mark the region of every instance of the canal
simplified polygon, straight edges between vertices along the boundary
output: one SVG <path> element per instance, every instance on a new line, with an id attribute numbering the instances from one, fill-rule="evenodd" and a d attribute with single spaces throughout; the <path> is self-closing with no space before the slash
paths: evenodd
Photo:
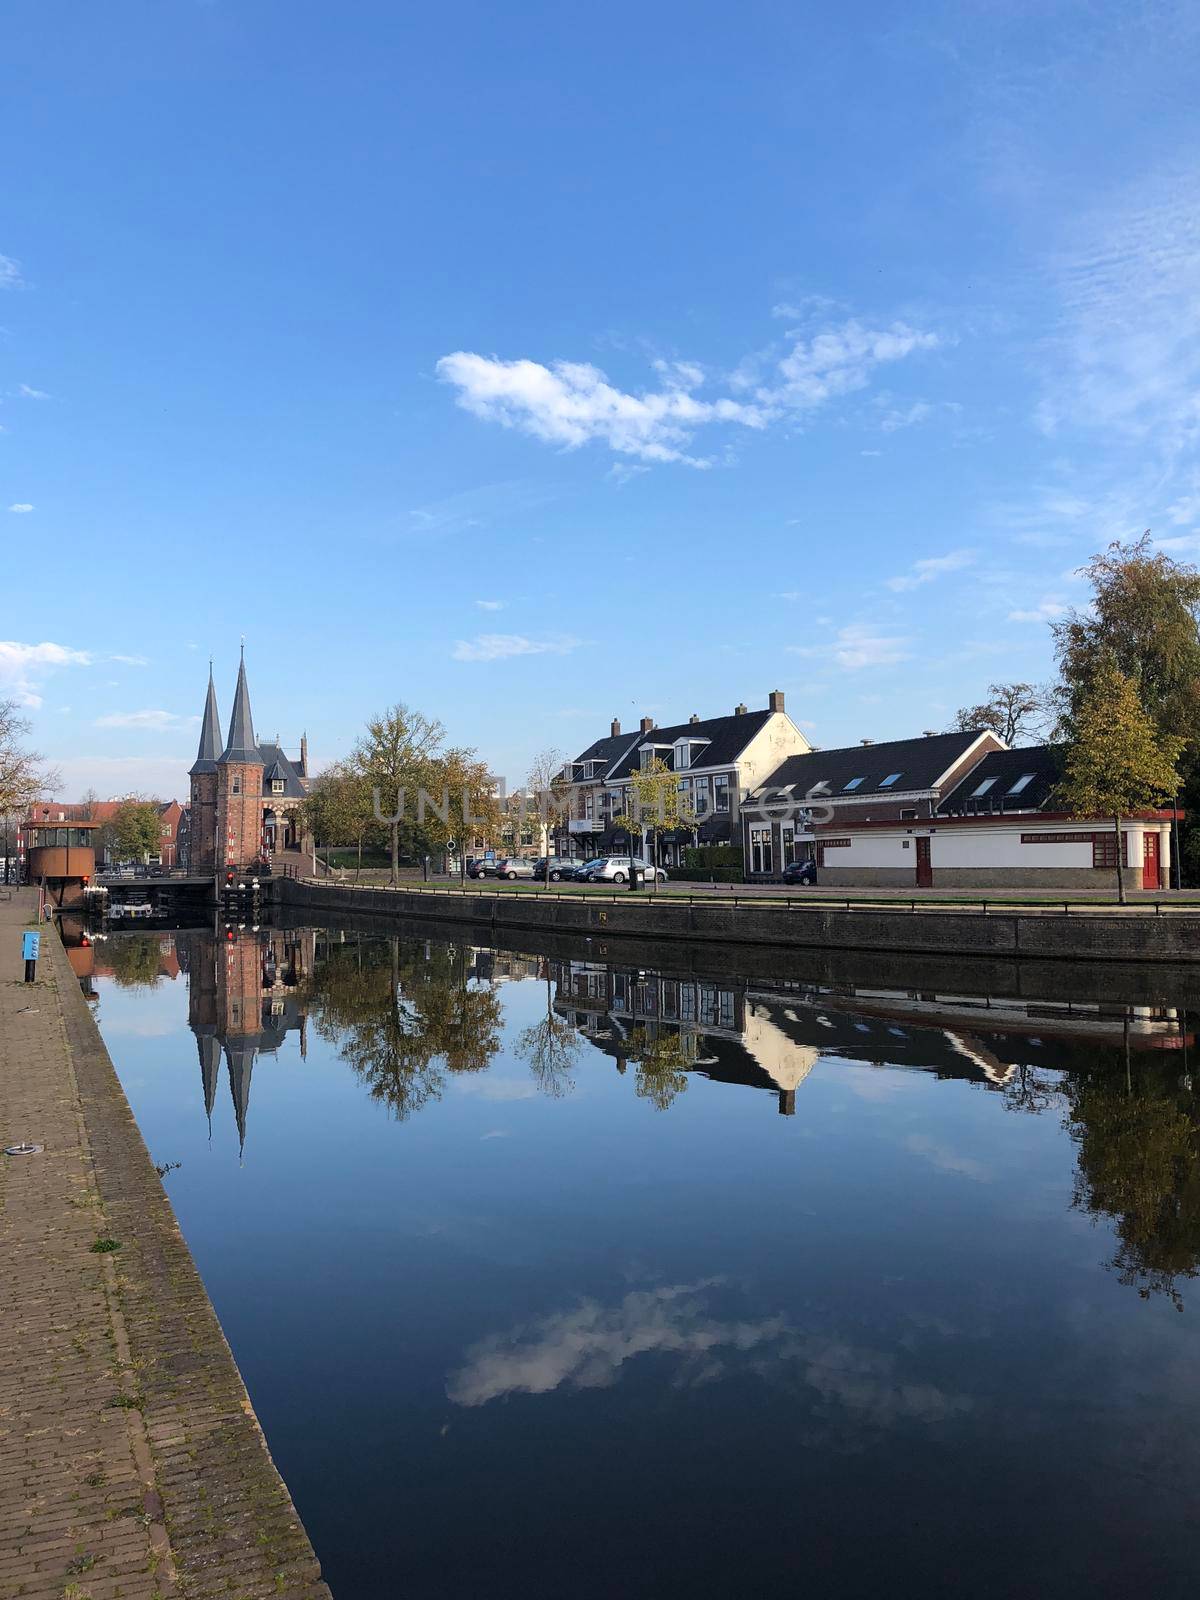
<path id="1" fill-rule="evenodd" d="M 1191 1595 L 1200 1563 L 1200 1281 L 1200 1115 L 1192 1085 L 1193 1019 L 1171 996 L 1026 999 L 976 992 L 964 973 L 882 984 L 868 959 L 855 982 L 724 974 L 660 954 L 661 971 L 590 946 L 493 950 L 448 934 L 273 928 L 114 935 L 70 952 L 134 1111 L 336 1600 L 746 1596 Z"/>

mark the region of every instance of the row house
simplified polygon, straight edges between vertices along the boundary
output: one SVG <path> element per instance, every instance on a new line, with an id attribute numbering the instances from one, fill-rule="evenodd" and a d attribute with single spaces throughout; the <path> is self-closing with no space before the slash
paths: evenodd
<path id="1" fill-rule="evenodd" d="M 565 767 L 558 786 L 564 791 L 566 826 L 555 829 L 559 853 L 591 856 L 628 848 L 628 835 L 613 823 L 632 803 L 632 776 L 658 759 L 677 776 L 678 789 L 688 798 L 696 825 L 656 839 L 653 847 L 664 865 L 678 864 L 681 850 L 689 844 L 739 842 L 737 815 L 744 799 L 787 759 L 810 749 L 807 739 L 785 711 L 783 692 L 772 691 L 765 709 L 752 711 L 742 703 L 729 715 L 703 719 L 694 713 L 685 723 L 660 727 L 646 716 L 634 732 L 624 732 L 615 719 L 607 736 L 597 740 Z"/>
<path id="2" fill-rule="evenodd" d="M 18 858 L 23 860 L 30 832 L 35 828 L 43 829 L 50 823 L 95 823 L 95 854 L 97 866 L 112 865 L 117 853 L 104 837 L 104 825 L 110 822 L 124 801 L 110 800 L 73 803 L 40 800 L 32 806 L 17 835 Z M 149 857 L 151 863 L 173 868 L 183 863 L 182 841 L 186 831 L 186 808 L 175 800 L 154 802 L 159 812 L 159 844 Z"/>
<path id="3" fill-rule="evenodd" d="M 1112 819 L 1074 817 L 1058 798 L 1063 750 L 1049 745 L 1009 749 L 990 731 L 976 731 L 818 752 L 783 764 L 748 801 L 741 817 L 748 878 L 770 879 L 791 859 L 815 859 L 818 885 L 834 887 L 1111 889 L 1118 858 L 1128 888 L 1155 891 L 1170 885 L 1172 810 L 1150 809 L 1122 818 L 1119 847 Z"/>

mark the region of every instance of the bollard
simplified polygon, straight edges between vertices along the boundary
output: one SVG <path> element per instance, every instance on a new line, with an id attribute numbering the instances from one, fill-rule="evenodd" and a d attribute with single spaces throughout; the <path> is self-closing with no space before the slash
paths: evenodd
<path id="1" fill-rule="evenodd" d="M 34 983 L 36 979 L 36 967 L 40 951 L 40 932 L 25 931 L 22 936 L 22 951 L 24 962 L 24 981 L 28 984 Z"/>

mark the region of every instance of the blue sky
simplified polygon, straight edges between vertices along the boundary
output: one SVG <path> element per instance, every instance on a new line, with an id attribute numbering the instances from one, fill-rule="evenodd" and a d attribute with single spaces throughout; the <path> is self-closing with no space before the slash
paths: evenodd
<path id="1" fill-rule="evenodd" d="M 6 24 L 0 274 L 0 515 L 10 576 L 0 648 L 0 690 L 27 702 L 39 745 L 63 769 L 63 793 L 184 792 L 211 651 L 225 718 L 243 632 L 259 731 L 294 744 L 305 727 L 317 762 L 343 755 L 367 715 L 398 699 L 422 708 L 513 780 L 547 744 L 574 751 L 618 717 L 714 715 L 783 687 L 793 714 L 823 746 L 939 728 L 993 679 L 1049 675 L 1047 620 L 1082 595 L 1073 569 L 1109 539 L 1149 528 L 1177 554 L 1200 547 L 1200 123 L 1194 90 L 1200 14 L 1188 4 L 956 3 L 844 9 L 786 4 L 439 5 L 261 0 L 12 0 Z"/>

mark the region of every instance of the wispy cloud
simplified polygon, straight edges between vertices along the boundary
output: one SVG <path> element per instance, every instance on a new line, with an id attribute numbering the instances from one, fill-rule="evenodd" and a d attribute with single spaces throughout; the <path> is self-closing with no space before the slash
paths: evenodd
<path id="1" fill-rule="evenodd" d="M 491 612 L 496 612 L 504 609 L 505 602 L 493 599 L 476 599 L 474 603 L 479 609 Z"/>
<path id="2" fill-rule="evenodd" d="M 745 393 L 739 398 L 719 394 L 701 398 L 707 375 L 699 363 L 683 361 L 653 363 L 660 387 L 636 393 L 619 388 L 595 365 L 558 360 L 547 365 L 528 359 L 507 360 L 459 350 L 438 361 L 437 376 L 457 390 L 457 404 L 476 416 L 570 450 L 594 442 L 644 463 L 678 463 L 701 469 L 711 466 L 714 458 L 691 453 L 692 440 L 701 428 L 722 423 L 761 431 L 783 417 L 811 413 L 867 385 L 877 367 L 938 346 L 940 336 L 898 322 L 878 329 L 854 319 L 794 341 L 791 348 L 745 362 L 731 385 Z"/>
<path id="3" fill-rule="evenodd" d="M 524 656 L 548 654 L 566 654 L 580 647 L 583 641 L 570 635 L 558 635 L 540 639 L 531 639 L 521 634 L 479 634 L 472 640 L 458 640 L 452 652 L 453 659 L 466 662 L 485 662 Z"/>
<path id="4" fill-rule="evenodd" d="M 0 290 L 14 290 L 23 286 L 23 279 L 19 263 L 14 258 L 0 253 Z"/>
<path id="5" fill-rule="evenodd" d="M 88 652 L 47 641 L 34 644 L 15 641 L 0 641 L 0 693 L 11 695 L 28 708 L 38 708 L 42 703 L 40 689 L 43 679 L 55 669 L 68 666 L 90 665 L 92 658 Z"/>
<path id="6" fill-rule="evenodd" d="M 25 514 L 30 513 L 35 509 L 33 504 L 20 502 L 11 504 L 8 508 L 9 512 L 17 514 Z"/>
<path id="7" fill-rule="evenodd" d="M 1068 609 L 1067 605 L 1054 599 L 1044 599 L 1035 607 L 1010 611 L 1007 615 L 1007 621 L 1018 623 L 1048 623 L 1059 619 L 1065 615 Z"/>
<path id="8" fill-rule="evenodd" d="M 943 556 L 919 560 L 913 564 L 908 573 L 892 577 L 886 580 L 887 587 L 896 592 L 906 592 L 929 583 L 946 574 L 963 569 L 973 564 L 976 552 L 969 549 L 958 549 Z"/>
<path id="9" fill-rule="evenodd" d="M 912 640 L 908 637 L 884 632 L 868 624 L 852 624 L 839 629 L 831 641 L 822 645 L 786 647 L 789 653 L 808 658 L 819 658 L 830 661 L 844 670 L 854 671 L 866 668 L 895 664 L 910 658 Z"/>
<path id="10" fill-rule="evenodd" d="M 21 397 L 37 400 L 47 400 L 51 398 L 51 394 L 30 386 L 24 383 L 18 384 L 18 392 Z"/>
<path id="11" fill-rule="evenodd" d="M 141 655 L 113 654 L 107 659 L 128 666 L 139 667 L 149 666 L 149 658 Z"/>
<path id="12" fill-rule="evenodd" d="M 198 720 L 195 716 L 183 716 L 156 708 L 150 708 L 127 712 L 114 712 L 96 718 L 93 725 L 99 728 L 116 728 L 152 731 L 171 731 Z"/>

